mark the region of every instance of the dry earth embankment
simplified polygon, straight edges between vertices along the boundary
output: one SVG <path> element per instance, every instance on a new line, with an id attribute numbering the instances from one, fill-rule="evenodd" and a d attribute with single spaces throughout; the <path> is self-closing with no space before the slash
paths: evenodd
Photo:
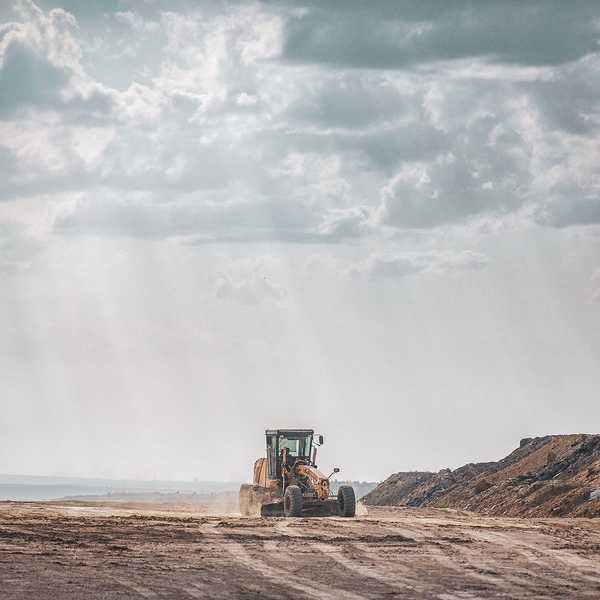
<path id="1" fill-rule="evenodd" d="M 450 508 L 468 510 L 488 515 L 507 516 L 559 516 L 592 517 L 600 516 L 600 435 L 576 434 L 572 435 L 553 435 L 521 440 L 520 446 L 506 457 L 496 462 L 468 464 L 455 470 L 444 469 L 438 472 L 400 472 L 392 475 L 364 498 L 365 504 L 375 506 L 404 506 Z"/>

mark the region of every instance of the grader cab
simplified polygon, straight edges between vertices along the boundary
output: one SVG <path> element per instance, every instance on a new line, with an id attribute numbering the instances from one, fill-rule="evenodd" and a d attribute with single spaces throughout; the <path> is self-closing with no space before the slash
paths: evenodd
<path id="1" fill-rule="evenodd" d="M 340 486 L 336 495 L 332 495 L 330 489 L 330 477 L 340 471 L 336 467 L 328 477 L 318 470 L 316 462 L 318 446 L 323 445 L 323 435 L 315 436 L 314 430 L 298 429 L 266 430 L 266 456 L 258 459 L 254 465 L 253 485 L 245 484 L 240 487 L 240 511 L 243 516 L 259 515 L 264 516 L 333 516 L 354 517 L 356 510 L 356 500 L 352 486 Z"/>

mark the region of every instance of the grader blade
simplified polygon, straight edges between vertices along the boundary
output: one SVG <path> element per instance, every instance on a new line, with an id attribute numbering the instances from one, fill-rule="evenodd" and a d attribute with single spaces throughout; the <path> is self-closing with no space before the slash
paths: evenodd
<path id="1" fill-rule="evenodd" d="M 275 502 L 273 503 L 263 504 L 260 509 L 261 516 L 266 517 L 284 517 L 284 509 L 283 502 Z"/>

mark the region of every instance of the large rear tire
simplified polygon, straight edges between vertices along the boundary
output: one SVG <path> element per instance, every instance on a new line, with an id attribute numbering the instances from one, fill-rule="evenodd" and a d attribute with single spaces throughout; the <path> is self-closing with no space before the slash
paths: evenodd
<path id="1" fill-rule="evenodd" d="M 299 487 L 295 485 L 291 485 L 286 488 L 284 496 L 284 513 L 286 517 L 296 517 L 301 516 L 303 507 L 303 496 Z"/>
<path id="2" fill-rule="evenodd" d="M 354 491 L 352 487 L 344 485 L 339 488 L 337 497 L 339 512 L 342 517 L 354 517 L 356 512 L 356 500 Z"/>

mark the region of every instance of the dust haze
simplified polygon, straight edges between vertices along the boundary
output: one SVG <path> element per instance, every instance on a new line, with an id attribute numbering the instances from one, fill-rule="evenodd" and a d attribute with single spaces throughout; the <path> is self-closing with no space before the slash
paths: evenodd
<path id="1" fill-rule="evenodd" d="M 600 401 L 600 4 L 595 0 L 486 1 L 358 0 L 13 0 L 0 2 L 0 588 L 5 598 L 100 598 L 379 599 L 537 598 L 600 597 Z"/>
<path id="2" fill-rule="evenodd" d="M 368 10 L 354 3 L 337 4 L 328 12 L 313 3 L 130 2 L 97 4 L 22 0 L 0 7 L 0 122 L 0 436 L 0 473 L 142 479 L 243 481 L 250 479 L 252 460 L 263 452 L 262 432 L 268 427 L 312 427 L 326 436 L 323 469 L 339 466 L 345 479 L 375 481 L 401 469 L 437 470 L 505 456 L 522 436 L 595 431 L 600 415 L 599 190 L 597 4 L 581 1 L 575 11 L 560 3 L 532 3 L 533 19 L 510 19 L 497 29 L 498 6 L 457 4 L 438 10 L 428 3 L 383 3 Z"/>

